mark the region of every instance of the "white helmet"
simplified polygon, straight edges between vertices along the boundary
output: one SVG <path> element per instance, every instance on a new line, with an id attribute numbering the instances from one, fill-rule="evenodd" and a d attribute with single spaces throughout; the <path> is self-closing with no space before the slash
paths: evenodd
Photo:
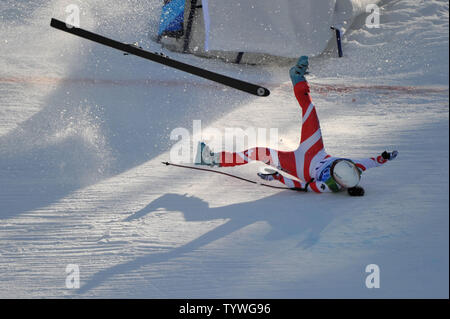
<path id="1" fill-rule="evenodd" d="M 339 159 L 334 162 L 331 168 L 331 174 L 337 183 L 346 188 L 351 188 L 355 186 L 359 183 L 361 174 L 360 171 L 352 161 L 344 159 Z"/>

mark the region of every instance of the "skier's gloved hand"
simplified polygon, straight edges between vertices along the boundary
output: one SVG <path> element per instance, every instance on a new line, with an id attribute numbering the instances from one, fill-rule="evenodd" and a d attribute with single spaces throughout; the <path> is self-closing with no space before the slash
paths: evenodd
<path id="1" fill-rule="evenodd" d="M 356 187 L 348 188 L 347 191 L 350 196 L 364 196 L 365 191 L 364 190 L 363 188 L 359 186 L 354 186 Z"/>
<path id="2" fill-rule="evenodd" d="M 395 150 L 391 152 L 384 151 L 381 155 L 383 158 L 384 159 L 388 160 L 392 160 L 396 158 L 398 154 L 398 151 Z"/>
<path id="3" fill-rule="evenodd" d="M 307 56 L 301 56 L 298 60 L 295 66 L 291 68 L 289 73 L 290 75 L 291 80 L 294 86 L 298 83 L 306 80 L 304 76 L 308 74 L 307 70 L 309 65 L 308 58 Z"/>

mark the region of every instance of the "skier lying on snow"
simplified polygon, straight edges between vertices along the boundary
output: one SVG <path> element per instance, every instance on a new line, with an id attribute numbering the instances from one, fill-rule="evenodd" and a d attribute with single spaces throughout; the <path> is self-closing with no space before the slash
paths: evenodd
<path id="1" fill-rule="evenodd" d="M 380 156 L 362 159 L 352 159 L 333 157 L 327 154 L 324 148 L 318 117 L 310 96 L 308 83 L 303 75 L 307 74 L 308 64 L 308 57 L 302 55 L 294 67 L 290 68 L 290 75 L 294 88 L 295 95 L 302 109 L 302 125 L 300 146 L 294 151 L 288 152 L 262 147 L 258 147 L 236 153 L 225 152 L 213 153 L 205 143 L 200 142 L 196 163 L 201 165 L 218 166 L 222 167 L 242 165 L 254 160 L 261 161 L 277 169 L 299 178 L 300 181 L 294 180 L 280 174 L 274 170 L 258 174 L 262 179 L 270 181 L 277 180 L 283 183 L 290 188 L 306 192 L 309 188 L 318 193 L 329 192 L 338 192 L 346 188 L 350 196 L 364 196 L 364 189 L 358 185 L 362 172 L 370 168 L 380 166 L 398 155 L 397 151 L 390 152 L 384 151 Z"/>

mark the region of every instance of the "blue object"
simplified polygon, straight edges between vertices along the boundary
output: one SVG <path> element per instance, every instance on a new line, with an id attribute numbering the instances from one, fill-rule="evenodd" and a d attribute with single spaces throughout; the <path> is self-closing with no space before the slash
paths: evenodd
<path id="1" fill-rule="evenodd" d="M 343 53 L 341 39 L 341 33 L 339 29 L 336 29 L 336 38 L 338 50 L 338 53 L 339 57 L 343 57 Z"/>
<path id="2" fill-rule="evenodd" d="M 334 30 L 335 30 L 337 45 L 338 51 L 338 55 L 339 57 L 343 57 L 343 53 L 341 39 L 341 32 L 339 28 L 335 27 L 332 26 L 331 29 Z"/>
<path id="3" fill-rule="evenodd" d="M 308 74 L 307 70 L 309 65 L 308 58 L 307 56 L 301 56 L 298 60 L 295 66 L 291 68 L 289 73 L 290 75 L 291 80 L 294 86 L 298 83 L 306 80 L 304 76 L 304 75 Z"/>
<path id="4" fill-rule="evenodd" d="M 184 25 L 183 27 L 184 20 L 185 0 L 170 0 L 166 2 L 162 9 L 159 28 L 158 37 L 166 36 L 178 37 L 182 36 L 184 31 Z"/>

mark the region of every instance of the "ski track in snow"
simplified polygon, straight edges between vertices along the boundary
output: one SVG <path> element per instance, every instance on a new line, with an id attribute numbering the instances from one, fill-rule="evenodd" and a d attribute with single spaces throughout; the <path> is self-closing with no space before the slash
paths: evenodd
<path id="1" fill-rule="evenodd" d="M 8 0 L 0 8 L 0 15 L 11 19 L 1 21 L 0 79 L 27 79 L 23 81 L 0 81 L 0 298 L 29 297 L 258 298 L 320 298 L 448 297 L 448 119 L 448 3 L 444 1 L 385 1 L 382 8 L 382 29 L 349 30 L 344 39 L 344 58 L 316 57 L 311 59 L 311 84 L 327 151 L 336 156 L 371 157 L 385 150 L 399 149 L 399 158 L 383 167 L 366 172 L 362 182 L 367 196 L 353 199 L 344 194 L 302 194 L 265 188 L 218 175 L 161 165 L 169 159 L 170 133 L 176 127 L 192 128 L 192 120 L 201 119 L 203 128 L 250 127 L 278 128 L 280 150 L 294 149 L 299 141 L 301 113 L 288 80 L 288 66 L 239 66 L 172 53 L 172 57 L 256 83 L 281 83 L 270 87 L 271 95 L 265 99 L 254 97 L 90 43 L 49 28 L 50 17 L 63 17 L 65 6 L 75 1 L 33 1 L 20 6 Z M 100 1 L 82 7 L 86 27 L 120 39 L 135 39 L 136 33 L 149 48 L 157 45 L 146 41 L 149 15 L 135 14 L 130 22 L 123 18 L 144 8 L 157 22 L 159 1 L 123 4 Z M 377 263 L 381 270 L 381 289 L 365 288 L 365 265 Z M 73 290 L 65 288 L 66 264 L 80 266 L 81 288 Z M 258 162 L 224 171 L 255 180 Z M 416 89 L 387 90 L 385 86 Z M 66 79 L 94 79 L 73 83 Z M 124 81 L 134 85 L 115 85 Z"/>

